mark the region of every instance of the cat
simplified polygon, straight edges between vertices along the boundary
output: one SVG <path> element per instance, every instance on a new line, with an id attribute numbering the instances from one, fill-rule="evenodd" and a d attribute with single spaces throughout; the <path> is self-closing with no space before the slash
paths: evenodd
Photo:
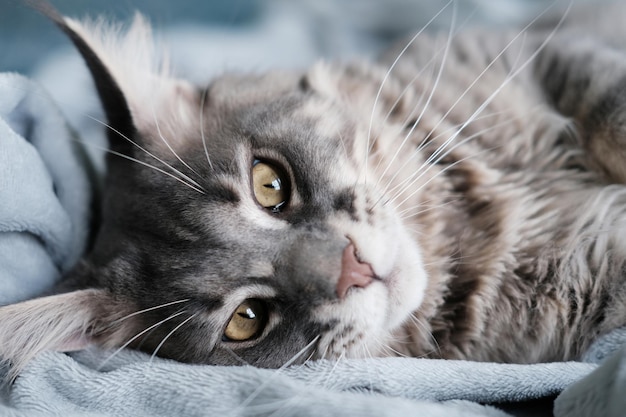
<path id="1" fill-rule="evenodd" d="M 403 356 L 527 363 L 577 359 L 599 335 L 626 324 L 626 151 L 623 130 L 626 125 L 626 45 L 621 28 L 626 9 L 615 2 L 602 10 L 562 13 L 508 33 L 474 29 L 457 34 L 454 22 L 442 33 L 422 33 L 399 44 L 374 62 L 320 63 L 305 71 L 275 71 L 264 74 L 226 74 L 199 88 L 171 75 L 156 57 L 149 24 L 138 14 L 127 32 L 101 22 L 81 22 L 60 16 L 47 2 L 36 5 L 69 36 L 89 66 L 107 117 L 110 148 L 100 227 L 93 247 L 51 295 L 0 308 L 0 356 L 17 370 L 43 350 L 69 351 L 95 344 L 108 348 L 133 347 L 156 355 L 192 363 L 273 367 L 315 359 L 381 356 Z"/>

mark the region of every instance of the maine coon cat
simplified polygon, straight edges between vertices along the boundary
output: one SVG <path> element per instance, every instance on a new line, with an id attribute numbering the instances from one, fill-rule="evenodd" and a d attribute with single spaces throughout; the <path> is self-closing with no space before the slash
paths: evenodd
<path id="1" fill-rule="evenodd" d="M 42 350 L 76 350 L 93 343 L 108 347 L 129 346 L 186 362 L 276 367 L 309 359 L 399 355 L 524 363 L 576 359 L 597 336 L 626 323 L 626 146 L 626 44 L 623 26 L 626 10 L 616 3 L 594 13 L 574 11 L 509 32 L 467 31 L 458 34 L 453 20 L 450 31 L 434 34 L 421 33 L 372 63 L 321 63 L 306 71 L 259 74 L 227 74 L 204 86 L 194 86 L 169 74 L 166 65 L 159 64 L 146 21 L 138 15 L 127 32 L 99 21 L 83 23 L 59 16 L 48 4 L 38 4 L 75 43 L 92 73 L 107 116 L 110 148 L 101 222 L 94 247 L 57 288 L 57 294 L 0 308 L 0 355 L 17 369 Z"/>

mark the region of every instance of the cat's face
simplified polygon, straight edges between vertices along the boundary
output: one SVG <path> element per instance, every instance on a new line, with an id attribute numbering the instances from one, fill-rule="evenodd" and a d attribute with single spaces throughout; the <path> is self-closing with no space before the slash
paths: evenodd
<path id="1" fill-rule="evenodd" d="M 420 252 L 380 184 L 385 183 L 372 167 L 385 168 L 384 161 L 366 158 L 373 134 L 370 117 L 377 84 L 362 88 L 359 71 L 319 65 L 307 74 L 277 73 L 261 76 L 223 76 L 200 90 L 151 68 L 149 29 L 139 17 L 126 35 L 119 38 L 99 26 L 91 29 L 47 11 L 80 49 L 92 72 L 109 122 L 111 149 L 103 206 L 103 221 L 93 250 L 65 282 L 77 291 L 8 308 L 0 325 L 5 332 L 56 333 L 43 341 L 27 338 L 0 348 L 0 354 L 21 363 L 40 350 L 75 348 L 94 341 L 107 346 L 128 345 L 184 361 L 219 364 L 249 364 L 272 367 L 313 358 L 361 357 L 383 354 L 394 332 L 420 304 L 427 283 Z M 25 326 L 24 318 L 36 318 Z"/>
<path id="2" fill-rule="evenodd" d="M 304 75 L 280 74 L 257 77 L 224 77 L 213 82 L 207 90 L 190 92 L 187 98 L 196 108 L 177 130 L 181 135 L 173 138 L 158 128 L 158 118 L 150 131 L 138 132 L 134 140 L 187 177 L 170 170 L 144 151 L 135 149 L 132 157 L 174 173 L 175 178 L 133 161 L 117 160 L 112 164 L 102 233 L 90 261 L 97 265 L 93 278 L 139 310 L 179 300 L 188 300 L 136 316 L 136 333 L 175 314 L 134 343 L 149 352 L 159 347 L 159 354 L 183 360 L 223 364 L 242 363 L 274 367 L 282 365 L 308 346 L 297 358 L 380 355 L 391 334 L 419 304 L 426 284 L 419 253 L 392 206 L 377 189 L 375 178 L 365 178 L 363 149 L 367 140 L 367 120 L 363 120 L 335 96 L 327 96 Z M 344 276 L 355 273 L 372 278 L 363 282 Z"/>

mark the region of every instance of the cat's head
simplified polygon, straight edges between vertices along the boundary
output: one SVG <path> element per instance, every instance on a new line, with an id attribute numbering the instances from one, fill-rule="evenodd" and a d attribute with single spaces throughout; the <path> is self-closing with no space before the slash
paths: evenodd
<path id="1" fill-rule="evenodd" d="M 309 358 L 361 357 L 382 354 L 393 333 L 420 305 L 427 283 L 420 251 L 384 190 L 373 166 L 385 167 L 368 140 L 382 127 L 370 124 L 373 102 L 384 73 L 371 74 L 361 67 L 318 65 L 307 73 L 275 72 L 263 75 L 225 75 L 200 89 L 169 75 L 162 65 L 156 64 L 149 26 L 138 16 L 126 33 L 100 23 L 83 24 L 49 12 L 82 53 L 92 73 L 108 119 L 110 148 L 102 224 L 93 250 L 66 281 L 71 292 L 1 308 L 0 333 L 11 336 L 0 342 L 0 355 L 19 363 L 41 350 L 74 348 L 96 343 L 111 346 L 129 345 L 179 360 L 215 364 L 251 364 L 270 368 Z"/>

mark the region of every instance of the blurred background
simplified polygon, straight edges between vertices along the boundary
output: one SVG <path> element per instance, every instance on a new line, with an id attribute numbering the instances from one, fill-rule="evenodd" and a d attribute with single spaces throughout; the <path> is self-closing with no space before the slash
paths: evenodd
<path id="1" fill-rule="evenodd" d="M 104 15 L 117 20 L 127 20 L 136 9 L 149 16 L 157 31 L 162 32 L 176 55 L 195 54 L 204 56 L 208 66 L 216 70 L 236 68 L 263 69 L 267 66 L 303 66 L 320 57 L 345 59 L 357 55 L 372 55 L 395 38 L 415 32 L 448 4 L 447 0 L 180 0 L 52 0 L 53 4 L 64 14 L 74 17 Z M 69 44 L 63 36 L 48 22 L 23 4 L 22 0 L 0 0 L 0 71 L 15 71 L 31 74 L 52 52 Z M 456 0 L 460 19 L 470 25 L 478 22 L 503 25 L 524 21 L 545 9 L 554 0 Z M 449 25 L 449 18 L 441 18 L 432 27 Z"/>
<path id="2" fill-rule="evenodd" d="M 128 22 L 137 9 L 148 16 L 154 27 L 158 40 L 168 48 L 175 73 L 198 84 L 206 83 L 214 76 L 227 71 L 263 71 L 272 68 L 305 68 L 320 59 L 348 60 L 356 57 L 371 58 L 394 40 L 414 34 L 439 15 L 427 28 L 446 30 L 450 28 L 453 7 L 457 12 L 456 29 L 482 23 L 494 26 L 513 26 L 527 21 L 548 9 L 554 12 L 570 0 L 276 0 L 50 0 L 61 13 L 71 17 L 104 16 L 112 20 Z M 81 59 L 65 37 L 46 19 L 26 6 L 22 0 L 0 0 L 0 71 L 15 71 L 34 79 L 52 96 L 70 124 L 82 138 L 106 147 L 103 126 L 92 119 L 105 120 L 94 90 L 93 83 Z M 102 151 L 89 148 L 98 169 L 104 170 Z"/>

